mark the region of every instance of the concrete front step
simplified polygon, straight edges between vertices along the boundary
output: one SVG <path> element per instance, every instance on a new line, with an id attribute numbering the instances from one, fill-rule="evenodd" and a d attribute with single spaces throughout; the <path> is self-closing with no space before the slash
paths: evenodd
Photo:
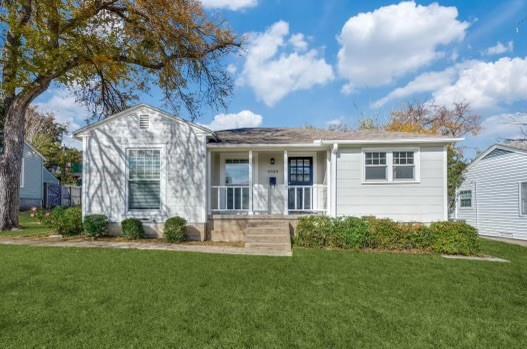
<path id="1" fill-rule="evenodd" d="M 290 238 L 288 234 L 287 235 L 283 234 L 247 234 L 245 239 L 246 243 L 272 242 L 273 243 L 290 243 Z"/>
<path id="2" fill-rule="evenodd" d="M 247 222 L 247 227 L 250 228 L 266 227 L 285 228 L 289 228 L 289 224 L 288 222 L 280 221 L 270 219 L 268 220 L 251 220 Z"/>
<path id="3" fill-rule="evenodd" d="M 263 249 L 270 249 L 275 250 L 290 251 L 291 247 L 290 243 L 282 243 L 262 242 L 246 242 L 245 247 L 248 248 L 252 249 L 256 248 Z"/>
<path id="4" fill-rule="evenodd" d="M 246 235 L 250 235 L 253 234 L 255 235 L 260 234 L 265 234 L 272 235 L 281 234 L 281 235 L 285 234 L 289 234 L 289 229 L 285 227 L 274 227 L 268 226 L 270 227 L 251 227 L 247 228 Z"/>

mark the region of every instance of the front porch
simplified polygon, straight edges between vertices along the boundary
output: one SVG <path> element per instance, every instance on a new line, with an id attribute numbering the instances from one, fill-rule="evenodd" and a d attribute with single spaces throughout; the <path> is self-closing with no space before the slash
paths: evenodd
<path id="1" fill-rule="evenodd" d="M 266 215 L 285 216 L 303 214 L 326 214 L 330 212 L 329 189 L 331 152 L 326 149 L 300 150 L 296 149 L 268 150 L 213 149 L 208 151 L 208 209 L 209 215 L 239 215 L 243 216 Z"/>

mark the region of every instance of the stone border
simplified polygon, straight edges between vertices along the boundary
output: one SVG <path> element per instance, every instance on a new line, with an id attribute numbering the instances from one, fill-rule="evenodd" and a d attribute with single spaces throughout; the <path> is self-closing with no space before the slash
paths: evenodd
<path id="1" fill-rule="evenodd" d="M 480 257 L 472 256 L 452 255 L 444 255 L 443 253 L 442 257 L 448 259 L 460 260 L 479 261 L 495 262 L 502 263 L 510 263 L 510 261 L 505 259 L 500 258 L 491 256 L 484 256 Z"/>
<path id="2" fill-rule="evenodd" d="M 168 251 L 187 252 L 217 254 L 242 255 L 267 256 L 292 256 L 292 251 L 262 248 L 251 248 L 228 246 L 216 246 L 158 243 L 148 242 L 144 243 L 140 242 L 120 242 L 98 241 L 78 241 L 56 240 L 10 239 L 0 239 L 0 245 L 36 246 L 53 247 L 95 248 L 126 249 L 147 250 Z"/>

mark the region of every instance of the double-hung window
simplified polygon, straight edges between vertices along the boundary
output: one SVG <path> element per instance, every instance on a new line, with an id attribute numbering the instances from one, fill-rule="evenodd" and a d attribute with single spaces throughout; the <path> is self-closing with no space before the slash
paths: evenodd
<path id="1" fill-rule="evenodd" d="M 523 216 L 527 216 L 527 182 L 521 182 L 519 186 L 520 202 L 520 214 Z"/>
<path id="2" fill-rule="evenodd" d="M 155 210 L 160 209 L 161 202 L 160 195 L 160 149 L 138 149 L 128 151 L 128 167 L 129 171 L 128 180 L 128 208 L 131 210 Z"/>
<path id="3" fill-rule="evenodd" d="M 393 180 L 415 180 L 415 173 L 414 152 L 410 151 L 394 151 L 393 154 Z"/>
<path id="4" fill-rule="evenodd" d="M 459 192 L 459 197 L 460 207 L 463 208 L 471 208 L 472 206 L 472 191 L 470 190 L 463 190 Z"/>
<path id="5" fill-rule="evenodd" d="M 387 152 L 365 152 L 365 181 L 379 181 L 387 180 Z"/>

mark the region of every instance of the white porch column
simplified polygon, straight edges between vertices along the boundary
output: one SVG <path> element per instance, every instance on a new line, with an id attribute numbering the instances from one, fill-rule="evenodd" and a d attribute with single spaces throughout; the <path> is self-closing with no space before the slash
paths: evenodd
<path id="1" fill-rule="evenodd" d="M 332 174 L 331 167 L 331 163 L 332 165 L 331 158 L 331 150 L 327 150 L 326 155 L 326 214 L 330 215 L 331 213 L 331 198 L 332 200 L 331 191 L 331 172 Z"/>
<path id="2" fill-rule="evenodd" d="M 288 192 L 289 194 L 288 185 L 288 154 L 287 150 L 284 150 L 284 163 L 283 167 L 284 175 L 284 194 L 285 192 L 284 199 L 284 215 L 288 215 Z"/>
<path id="3" fill-rule="evenodd" d="M 249 149 L 249 215 L 253 215 L 253 151 Z"/>
<path id="4" fill-rule="evenodd" d="M 211 159 L 212 155 L 210 151 L 208 149 L 207 154 L 207 159 L 206 168 L 207 166 L 206 173 L 206 178 L 207 186 L 206 184 L 207 196 L 207 204 L 206 202 L 207 208 L 207 213 L 210 215 L 212 211 L 211 196 L 212 187 L 211 183 L 212 161 Z"/>
<path id="5" fill-rule="evenodd" d="M 334 144 L 331 154 L 331 167 L 330 188 L 331 192 L 330 211 L 330 216 L 335 217 L 337 214 L 337 162 L 338 148 L 338 144 Z"/>

